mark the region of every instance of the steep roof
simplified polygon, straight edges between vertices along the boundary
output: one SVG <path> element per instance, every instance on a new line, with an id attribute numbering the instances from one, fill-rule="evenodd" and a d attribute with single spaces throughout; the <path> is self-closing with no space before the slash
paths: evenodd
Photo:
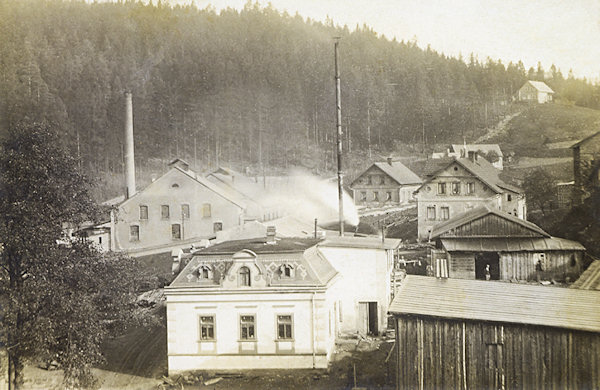
<path id="1" fill-rule="evenodd" d="M 589 136 L 570 146 L 571 149 L 579 147 L 597 136 L 599 136 L 600 135 L 600 131 Z"/>
<path id="2" fill-rule="evenodd" d="M 251 249 L 245 247 L 241 250 L 234 253 L 214 253 L 203 251 L 194 253 L 192 259 L 170 285 L 169 289 L 181 287 L 212 288 L 220 288 L 220 281 L 226 275 L 233 264 L 235 253 L 246 251 L 255 255 L 255 263 L 261 273 L 268 274 L 268 287 L 324 287 L 337 275 L 337 271 L 314 245 L 305 249 L 297 249 L 292 251 L 286 250 L 256 253 Z M 276 273 L 283 264 L 289 264 L 293 266 L 295 271 L 293 277 L 281 278 Z M 198 269 L 205 264 L 212 264 L 213 279 L 204 279 L 199 277 Z"/>
<path id="3" fill-rule="evenodd" d="M 390 313 L 398 315 L 419 315 L 433 317 L 545 326 L 595 332 L 600 333 L 600 292 L 547 286 L 503 282 L 429 277 L 424 276 L 408 275 L 402 283 L 389 309 Z"/>
<path id="4" fill-rule="evenodd" d="M 452 144 L 451 146 L 454 152 L 458 152 L 466 148 L 467 152 L 473 151 L 476 152 L 480 151 L 485 153 L 494 152 L 499 156 L 503 156 L 502 152 L 498 144 Z"/>
<path id="5" fill-rule="evenodd" d="M 355 182 L 367 171 L 372 167 L 375 166 L 401 185 L 418 184 L 422 183 L 420 177 L 399 161 L 392 161 L 391 164 L 387 162 L 377 162 L 373 164 L 353 181 L 350 185 L 350 187 L 354 186 Z"/>
<path id="6" fill-rule="evenodd" d="M 570 287 L 573 288 L 589 290 L 595 290 L 600 291 L 600 260 L 594 260 L 589 266 L 580 276 Z"/>
<path id="7" fill-rule="evenodd" d="M 528 83 L 534 87 L 537 90 L 541 92 L 551 93 L 555 93 L 554 92 L 546 83 L 539 81 L 534 81 L 530 80 L 525 83 Z"/>
<path id="8" fill-rule="evenodd" d="M 432 239 L 439 237 L 446 233 L 477 220 L 481 219 L 491 214 L 499 217 L 531 232 L 535 235 L 541 237 L 550 237 L 550 235 L 538 226 L 532 223 L 502 211 L 494 209 L 484 205 L 459 214 L 445 221 L 433 226 L 431 234 Z"/>
<path id="9" fill-rule="evenodd" d="M 315 245 L 321 241 L 321 239 L 307 238 L 277 238 L 274 244 L 268 244 L 266 237 L 228 241 L 217 244 L 204 249 L 195 253 L 200 255 L 209 254 L 232 254 L 245 249 L 251 250 L 257 254 L 266 253 L 273 253 L 294 252 L 303 251 L 308 248 Z"/>
<path id="10" fill-rule="evenodd" d="M 500 171 L 484 158 L 478 158 L 475 162 L 468 158 L 456 158 L 435 159 L 431 159 L 430 167 L 426 167 L 425 173 L 428 177 L 418 191 L 426 184 L 430 182 L 443 171 L 455 162 L 461 166 L 487 185 L 496 193 L 502 193 L 507 190 L 517 193 L 522 193 L 521 189 L 505 182 L 500 177 Z"/>

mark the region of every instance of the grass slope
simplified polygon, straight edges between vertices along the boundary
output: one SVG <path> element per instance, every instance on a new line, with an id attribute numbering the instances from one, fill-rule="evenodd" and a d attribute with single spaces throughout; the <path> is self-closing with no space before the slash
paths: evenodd
<path id="1" fill-rule="evenodd" d="M 600 130 L 600 111 L 586 108 L 553 103 L 539 105 L 523 106 L 523 112 L 511 120 L 507 125 L 507 132 L 488 142 L 499 142 L 503 151 L 513 151 L 516 156 L 545 157 L 570 157 L 570 149 L 547 149 L 546 144 L 564 141 L 577 141 Z"/>

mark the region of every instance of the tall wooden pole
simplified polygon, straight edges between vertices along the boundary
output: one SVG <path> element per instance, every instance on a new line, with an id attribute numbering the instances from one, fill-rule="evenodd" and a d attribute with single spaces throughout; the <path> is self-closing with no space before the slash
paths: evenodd
<path id="1" fill-rule="evenodd" d="M 339 38 L 335 38 L 334 46 L 335 68 L 336 99 L 336 120 L 337 136 L 336 140 L 337 144 L 337 173 L 338 187 L 339 209 L 339 232 L 340 236 L 344 236 L 344 223 L 343 200 L 343 187 L 342 164 L 342 142 L 343 136 L 341 120 L 342 120 L 341 111 L 341 91 L 339 70 L 338 63 L 338 50 Z"/>

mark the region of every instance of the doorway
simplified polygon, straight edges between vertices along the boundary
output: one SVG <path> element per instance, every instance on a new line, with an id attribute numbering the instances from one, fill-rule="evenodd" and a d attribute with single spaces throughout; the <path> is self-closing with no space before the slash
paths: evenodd
<path id="1" fill-rule="evenodd" d="M 480 252 L 475 254 L 475 278 L 479 280 L 487 280 L 487 275 L 489 272 L 489 280 L 500 280 L 499 254 L 496 252 Z"/>
<path id="2" fill-rule="evenodd" d="M 377 302 L 359 302 L 359 331 L 365 334 L 374 335 L 378 335 L 378 309 Z"/>

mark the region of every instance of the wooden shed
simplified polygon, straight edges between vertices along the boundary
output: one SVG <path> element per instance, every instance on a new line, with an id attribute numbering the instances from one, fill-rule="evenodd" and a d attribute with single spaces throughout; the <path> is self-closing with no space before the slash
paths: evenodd
<path id="1" fill-rule="evenodd" d="M 575 280 L 583 270 L 583 256 L 585 249 L 580 243 L 552 236 L 536 225 L 504 212 L 486 206 L 482 206 L 458 215 L 447 221 L 434 226 L 431 235 L 437 249 L 432 250 L 432 260 L 443 259 L 446 269 L 441 274 L 454 278 L 477 279 L 505 280 Z"/>
<path id="2" fill-rule="evenodd" d="M 396 389 L 600 389 L 600 292 L 527 284 L 439 278 L 409 275 L 404 281 L 388 311 L 394 316 L 397 352 Z"/>

